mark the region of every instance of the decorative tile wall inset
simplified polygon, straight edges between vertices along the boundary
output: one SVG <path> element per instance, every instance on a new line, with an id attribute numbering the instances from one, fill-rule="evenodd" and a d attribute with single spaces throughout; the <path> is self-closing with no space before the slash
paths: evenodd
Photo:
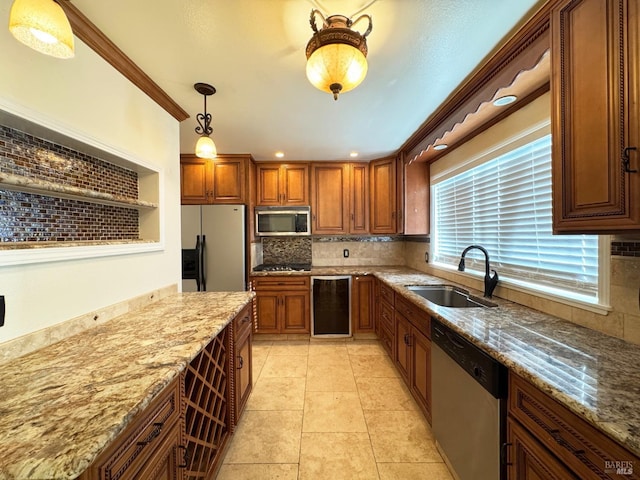
<path id="1" fill-rule="evenodd" d="M 10 190 L 0 189 L 0 243 L 7 243 L 52 241 L 59 242 L 84 241 L 139 240 L 139 213 L 137 209 L 71 200 Z M 136 172 L 41 138 L 4 126 L 0 126 L 0 172 L 7 174 L 134 199 L 138 199 L 138 176 Z"/>
<path id="2" fill-rule="evenodd" d="M 263 253 L 263 263 L 268 264 L 295 263 L 312 263 L 312 241 L 310 237 L 284 237 L 280 238 L 272 237 L 262 237 Z"/>

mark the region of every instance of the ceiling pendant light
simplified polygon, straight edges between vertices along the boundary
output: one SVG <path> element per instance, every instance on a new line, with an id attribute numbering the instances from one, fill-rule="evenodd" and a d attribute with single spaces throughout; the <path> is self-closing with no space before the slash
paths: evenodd
<path id="1" fill-rule="evenodd" d="M 340 93 L 348 92 L 358 86 L 365 78 L 368 67 L 366 57 L 368 52 L 366 38 L 372 30 L 372 18 L 368 15 L 362 15 L 354 21 L 344 15 L 333 15 L 325 18 L 319 10 L 312 9 L 310 19 L 310 24 L 314 34 L 307 44 L 306 51 L 307 62 L 306 69 L 307 78 L 318 89 L 333 94 L 335 101 Z M 350 28 L 365 17 L 370 22 L 364 35 Z M 323 28 L 318 30 L 315 21 L 316 15 L 321 16 L 323 23 Z"/>
<path id="2" fill-rule="evenodd" d="M 66 59 L 74 57 L 74 37 L 69 21 L 61 6 L 53 0 L 15 0 L 10 11 L 9 24 L 9 29 L 13 36 L 22 43 L 37 51 L 58 58 Z"/>
<path id="3" fill-rule="evenodd" d="M 196 117 L 199 126 L 195 128 L 195 132 L 201 135 L 196 144 L 195 153 L 197 157 L 212 159 L 216 158 L 217 154 L 217 150 L 214 141 L 208 136 L 212 133 L 211 120 L 211 114 L 207 112 L 207 97 L 216 93 L 216 89 L 211 85 L 204 83 L 195 83 L 194 87 L 196 91 L 204 96 L 204 113 L 198 113 Z"/>

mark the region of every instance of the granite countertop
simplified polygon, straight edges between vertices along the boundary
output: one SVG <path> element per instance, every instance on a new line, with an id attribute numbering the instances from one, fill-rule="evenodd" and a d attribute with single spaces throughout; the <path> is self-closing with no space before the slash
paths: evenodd
<path id="1" fill-rule="evenodd" d="M 520 305 L 494 297 L 491 302 L 498 304 L 498 308 L 449 308 L 436 305 L 407 289 L 405 285 L 436 284 L 457 284 L 447 280 L 406 269 L 404 273 L 375 273 L 378 278 L 409 300 L 449 326 L 516 373 L 526 379 L 635 454 L 640 457 L 640 346 L 627 342 Z M 460 286 L 473 294 L 482 297 L 482 292 Z"/>
<path id="2" fill-rule="evenodd" d="M 372 274 L 431 315 L 439 319 L 516 373 L 526 379 L 635 454 L 640 457 L 640 346 L 601 333 L 527 307 L 494 297 L 491 302 L 498 304 L 498 308 L 449 308 L 436 305 L 405 288 L 406 285 L 458 284 L 405 267 L 339 266 L 335 267 L 313 267 L 310 272 L 257 272 L 253 275 L 359 275 Z M 482 292 L 458 285 L 476 296 L 482 297 Z"/>
<path id="3" fill-rule="evenodd" d="M 59 479 L 74 478 L 81 474 L 92 462 L 125 428 L 186 366 L 253 298 L 254 292 L 215 293 L 217 292 L 176 294 L 49 346 L 2 365 L 0 374 L 0 479 Z"/>

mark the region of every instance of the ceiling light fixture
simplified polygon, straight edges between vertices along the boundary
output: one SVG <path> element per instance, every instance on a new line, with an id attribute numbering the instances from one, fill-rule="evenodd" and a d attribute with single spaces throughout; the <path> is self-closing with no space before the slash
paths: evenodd
<path id="1" fill-rule="evenodd" d="M 9 30 L 18 41 L 37 51 L 57 58 L 66 59 L 74 57 L 74 37 L 69 21 L 61 6 L 53 0 L 15 0 L 11 8 L 9 19 Z"/>
<path id="2" fill-rule="evenodd" d="M 279 151 L 275 153 L 275 157 L 279 158 L 283 158 L 284 156 L 284 152 L 280 151 Z"/>
<path id="3" fill-rule="evenodd" d="M 357 156 L 360 154 L 357 154 L 359 153 L 354 151 L 350 153 L 350 157 L 353 158 L 359 157 Z"/>
<path id="4" fill-rule="evenodd" d="M 514 95 L 508 95 L 500 97 L 493 101 L 493 105 L 499 107 L 511 104 L 517 100 L 517 97 Z"/>
<path id="5" fill-rule="evenodd" d="M 444 150 L 448 148 L 448 145 L 446 144 L 437 144 L 439 145 L 434 145 L 433 148 L 434 150 L 439 151 Z"/>
<path id="6" fill-rule="evenodd" d="M 310 24 L 314 34 L 307 44 L 306 51 L 307 62 L 306 69 L 307 78 L 318 89 L 332 94 L 336 101 L 340 93 L 348 92 L 358 86 L 365 78 L 368 67 L 366 57 L 368 52 L 366 38 L 372 30 L 372 18 L 368 15 L 362 15 L 354 21 L 344 15 L 333 15 L 325 18 L 319 10 L 313 9 L 310 16 Z M 369 26 L 363 35 L 350 28 L 362 19 L 369 19 Z M 316 14 L 323 20 L 323 28 L 319 30 L 316 25 Z"/>
<path id="7" fill-rule="evenodd" d="M 195 128 L 195 132 L 201 135 L 196 144 L 195 152 L 196 156 L 203 158 L 214 159 L 217 155 L 217 151 L 215 143 L 209 136 L 212 132 L 211 121 L 212 118 L 210 113 L 207 113 L 207 97 L 216 93 L 216 89 L 211 85 L 204 83 L 195 83 L 194 87 L 196 91 L 204 96 L 204 113 L 198 113 L 196 117 L 199 126 Z"/>

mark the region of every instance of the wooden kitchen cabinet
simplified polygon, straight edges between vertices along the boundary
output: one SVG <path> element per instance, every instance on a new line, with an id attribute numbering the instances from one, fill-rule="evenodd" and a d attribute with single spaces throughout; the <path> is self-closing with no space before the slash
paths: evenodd
<path id="1" fill-rule="evenodd" d="M 392 157 L 384 159 L 372 161 L 370 164 L 370 234 L 394 234 L 397 232 L 398 214 L 396 185 L 396 159 Z"/>
<path id="2" fill-rule="evenodd" d="M 628 451 L 571 411 L 524 379 L 510 371 L 509 380 L 508 409 L 508 425 L 506 449 L 509 480 L 548 479 L 577 479 L 586 480 L 627 478 L 632 479 L 640 479 L 640 473 L 635 467 L 640 463 L 640 459 Z M 617 473 L 617 468 L 631 467 L 629 472 Z"/>
<path id="3" fill-rule="evenodd" d="M 394 359 L 398 372 L 405 381 L 418 405 L 419 405 L 428 421 L 431 422 L 431 351 L 430 328 L 430 317 L 423 311 L 412 304 L 401 296 L 396 295 L 394 320 L 395 328 L 395 348 Z"/>
<path id="4" fill-rule="evenodd" d="M 365 234 L 369 233 L 369 165 L 365 163 L 352 163 L 348 165 L 349 171 L 349 228 L 348 233 L 353 234 Z"/>
<path id="5" fill-rule="evenodd" d="M 512 455 L 507 464 L 509 480 L 545 480 L 572 479 L 579 480 L 568 469 L 522 427 L 516 422 L 509 417 L 507 420 L 507 436 Z"/>
<path id="6" fill-rule="evenodd" d="M 374 286 L 374 277 L 367 275 L 352 276 L 351 296 L 352 300 L 352 331 L 354 334 L 363 333 L 371 333 L 375 332 L 374 297 L 375 297 Z"/>
<path id="7" fill-rule="evenodd" d="M 404 207 L 400 210 L 403 212 L 402 219 L 402 229 L 397 232 L 402 232 L 406 235 L 428 235 L 430 231 L 430 164 L 426 162 L 414 162 L 411 164 L 405 164 L 401 170 L 404 172 Z"/>
<path id="8" fill-rule="evenodd" d="M 194 155 L 181 155 L 180 165 L 181 169 L 181 204 L 247 204 L 249 200 L 249 175 L 250 155 L 236 155 L 226 154 L 220 155 L 212 160 L 199 158 Z"/>
<path id="9" fill-rule="evenodd" d="M 313 234 L 369 234 L 369 165 L 365 163 L 349 163 L 319 162 L 312 164 L 311 183 L 311 205 Z"/>
<path id="10" fill-rule="evenodd" d="M 104 480 L 114 478 L 172 478 L 182 479 L 183 469 L 177 467 L 181 462 L 178 457 L 184 454 L 181 418 L 180 382 L 176 379 L 147 407 L 137 420 L 133 421 L 103 453 L 93 462 L 92 466 L 80 476 L 80 480 Z M 169 477 L 162 477 L 167 473 L 171 473 Z"/>
<path id="11" fill-rule="evenodd" d="M 312 223 L 312 234 L 344 234 L 349 232 L 349 173 L 348 164 L 328 162 L 313 163 L 311 169 L 311 201 Z"/>
<path id="12" fill-rule="evenodd" d="M 306 276 L 266 276 L 264 277 L 252 277 L 251 283 L 252 289 L 256 292 L 255 303 L 255 333 L 273 333 L 310 334 L 310 278 Z"/>
<path id="13" fill-rule="evenodd" d="M 264 206 L 276 206 L 280 205 L 295 206 L 304 206 L 309 205 L 309 165 L 305 163 L 281 164 L 283 163 L 258 163 L 256 167 L 257 183 L 257 205 Z"/>
<path id="14" fill-rule="evenodd" d="M 247 305 L 236 317 L 233 322 L 234 330 L 233 334 L 234 342 L 233 348 L 234 352 L 233 363 L 232 367 L 235 373 L 234 378 L 233 385 L 235 397 L 234 406 L 234 417 L 232 422 L 235 427 L 243 412 L 249 397 L 252 390 L 253 379 L 252 374 L 252 339 L 253 333 L 251 305 Z"/>
<path id="15" fill-rule="evenodd" d="M 621 232 L 640 229 L 640 16 L 639 12 L 640 0 L 565 0 L 553 8 L 551 23 L 552 42 L 553 216 L 553 233 L 594 233 Z"/>
<path id="16" fill-rule="evenodd" d="M 392 360 L 395 359 L 395 337 L 394 314 L 394 293 L 392 289 L 378 280 L 376 283 L 376 315 L 375 324 L 376 332 L 381 342 L 383 347 Z"/>

